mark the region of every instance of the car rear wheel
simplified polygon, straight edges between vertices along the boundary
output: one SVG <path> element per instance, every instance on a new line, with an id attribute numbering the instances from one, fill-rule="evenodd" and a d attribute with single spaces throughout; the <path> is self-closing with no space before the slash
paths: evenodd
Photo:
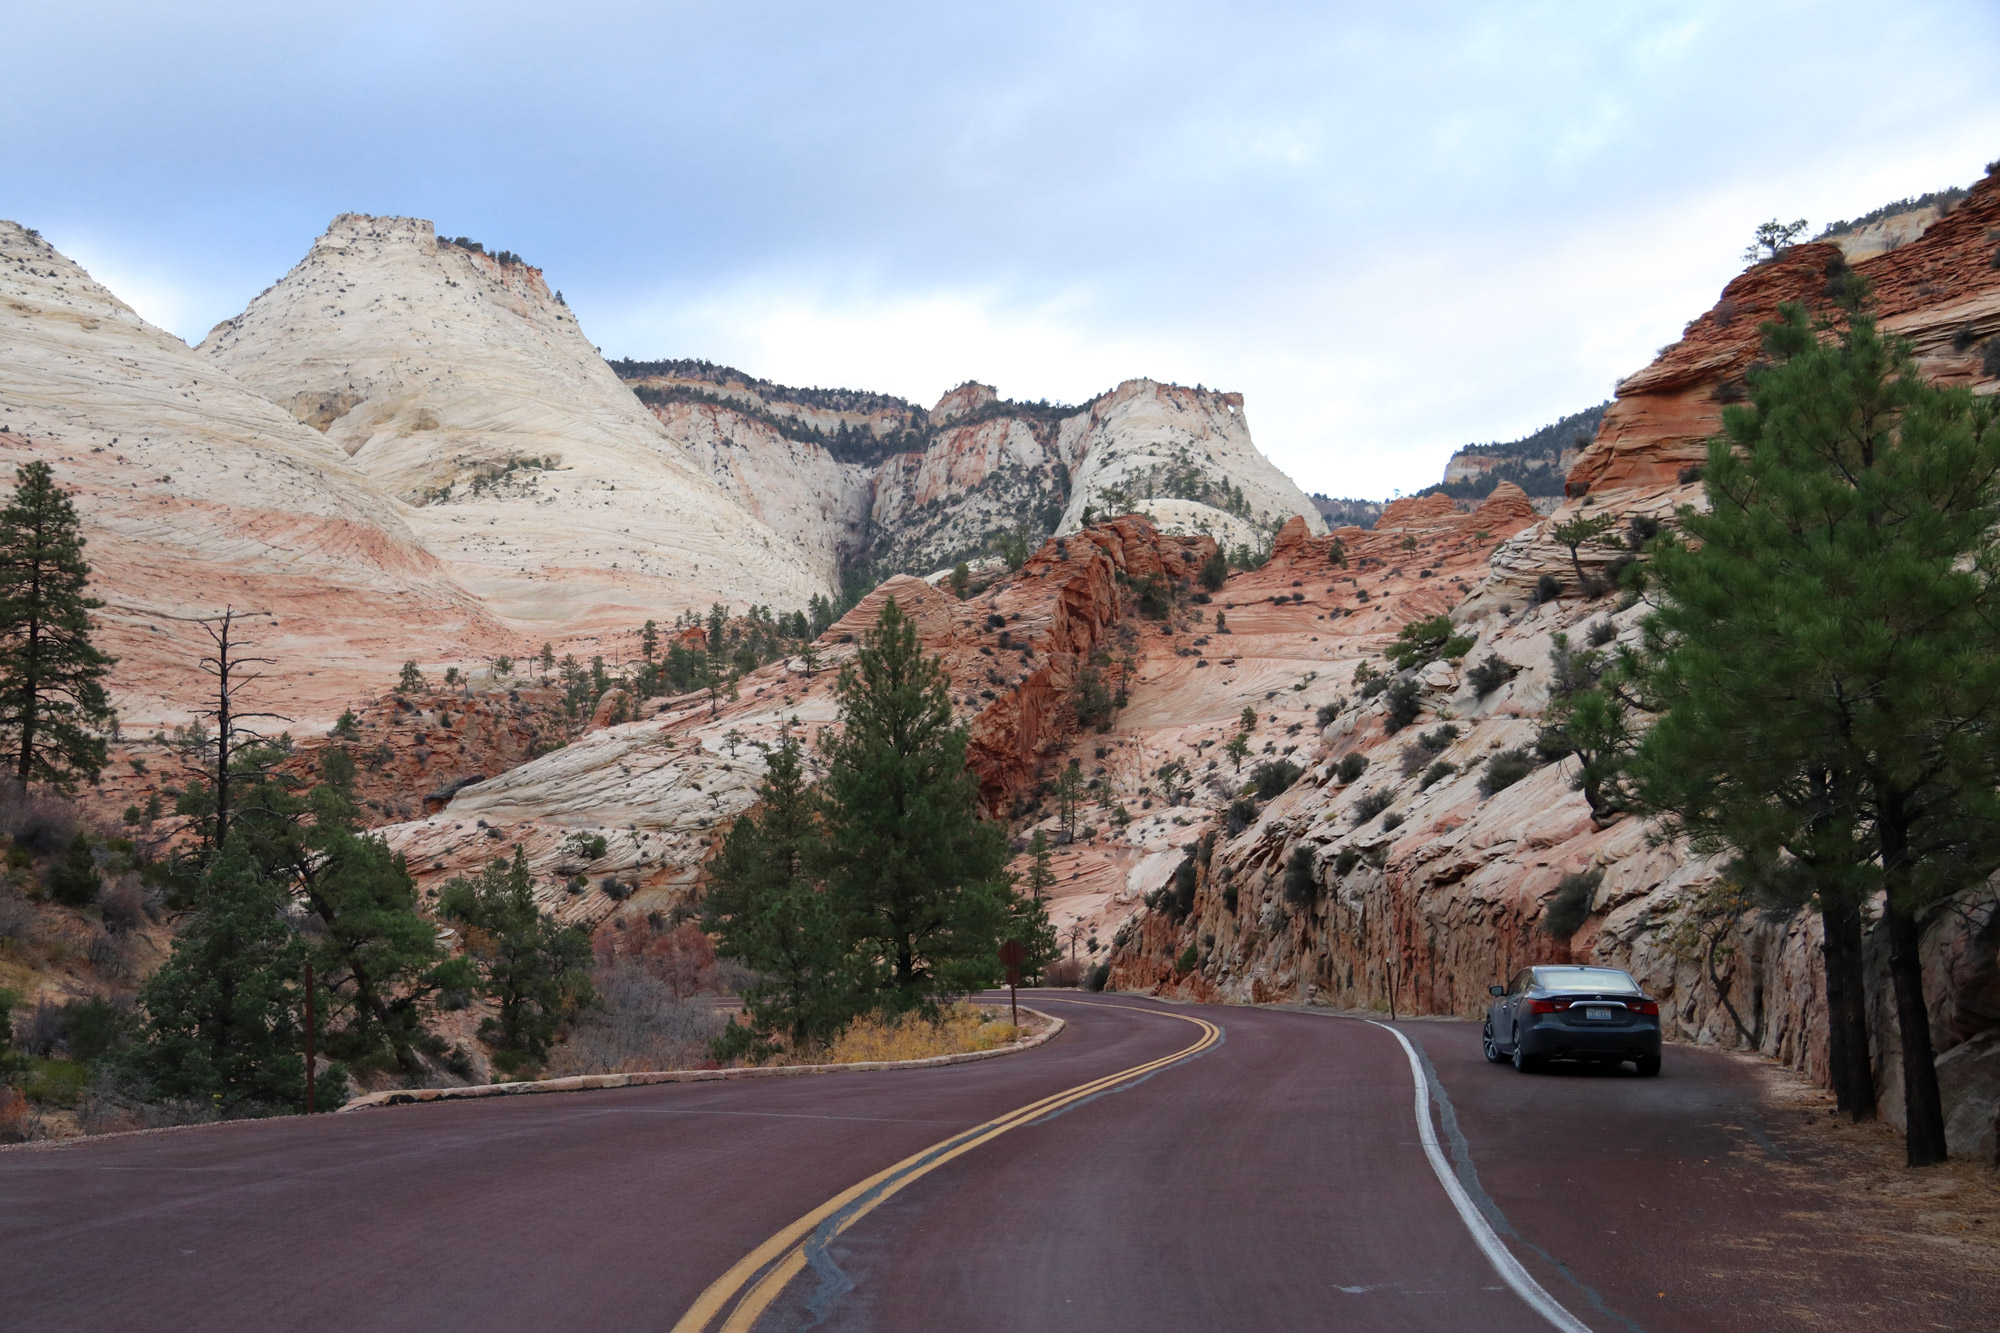
<path id="1" fill-rule="evenodd" d="M 1495 1039 L 1489 1022 L 1484 1027 L 1482 1033 L 1482 1050 L 1487 1061 L 1494 1063 L 1504 1063 L 1508 1058 L 1500 1050 Z"/>
<path id="2" fill-rule="evenodd" d="M 1517 1031 L 1512 1056 L 1512 1062 L 1516 1071 L 1523 1073 L 1532 1073 L 1540 1069 L 1541 1059 L 1526 1054 Z"/>
<path id="3" fill-rule="evenodd" d="M 1635 1061 L 1637 1072 L 1641 1077 L 1653 1077 L 1659 1074 L 1661 1067 L 1661 1057 L 1656 1055 L 1641 1056 Z"/>

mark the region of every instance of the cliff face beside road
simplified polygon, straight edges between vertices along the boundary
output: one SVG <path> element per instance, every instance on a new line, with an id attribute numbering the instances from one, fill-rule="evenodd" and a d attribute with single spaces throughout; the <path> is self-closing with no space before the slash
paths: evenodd
<path id="1" fill-rule="evenodd" d="M 1746 272 L 1654 364 L 1624 381 L 1595 439 L 1570 471 L 1564 505 L 1548 518 L 1523 520 L 1470 575 L 1447 599 L 1398 601 L 1388 622 L 1343 617 L 1334 623 L 1340 705 L 1298 754 L 1308 773 L 1233 834 L 1220 810 L 1187 824 L 1180 854 L 1192 891 L 1183 912 L 1170 903 L 1123 918 L 1111 972 L 1114 984 L 1201 997 L 1291 1000 L 1479 1016 L 1488 986 L 1525 964 L 1575 959 L 1629 968 L 1658 997 L 1669 1034 L 1684 1040 L 1747 1046 L 1817 1074 L 1824 1062 L 1816 917 L 1717 913 L 1718 865 L 1652 840 L 1642 820 L 1597 823 L 1572 783 L 1574 764 L 1541 766 L 1487 798 L 1477 785 L 1487 759 L 1533 742 L 1555 683 L 1557 634 L 1574 650 L 1633 641 L 1646 607 L 1582 595 L 1570 553 L 1551 539 L 1552 526 L 1580 513 L 1669 519 L 1677 505 L 1704 503 L 1694 470 L 1758 350 L 1757 325 L 1791 299 L 1823 306 L 1846 261 L 1834 244 L 1804 244 Z M 2000 387 L 2000 180 L 1990 176 L 1918 237 L 1859 258 L 1853 269 L 1872 283 L 1885 325 L 1913 340 L 1926 375 L 1988 394 Z M 1963 912 L 1941 914 L 1926 939 L 1929 996 L 1954 1151 L 1992 1157 L 2000 1092 L 2000 921 L 1990 889 L 1969 891 Z M 1435 497 L 1392 505 L 1373 533 L 1338 531 L 1374 608 L 1419 565 L 1443 569 L 1474 527 L 1498 527 Z M 1384 695 L 1367 700 L 1354 687 L 1356 665 L 1379 657 L 1398 623 L 1444 609 L 1478 644 L 1457 668 L 1440 662 L 1417 674 L 1418 720 L 1391 735 Z M 1284 596 L 1288 572 L 1325 569 L 1318 545 L 1295 533 L 1265 570 L 1231 579 L 1227 598 Z M 1886 1115 L 1900 1117 L 1901 1086 L 1892 998 L 1871 990 L 1879 1084 Z M 1539 929 L 1562 878 L 1594 875 L 1585 924 L 1567 939 Z M 1521 670 L 1482 695 L 1468 669 L 1490 656 Z M 1310 904 L 1286 897 L 1287 872 L 1297 861 L 1310 877 Z M 1582 551 L 1584 572 L 1597 575 L 1618 552 L 1605 546 Z M 1361 777 L 1341 782 L 1336 761 L 1352 754 L 1368 760 Z M 1327 590 L 1353 611 L 1361 594 L 1337 584 Z M 1562 593 L 1538 603 L 1536 587 L 1547 575 Z"/>

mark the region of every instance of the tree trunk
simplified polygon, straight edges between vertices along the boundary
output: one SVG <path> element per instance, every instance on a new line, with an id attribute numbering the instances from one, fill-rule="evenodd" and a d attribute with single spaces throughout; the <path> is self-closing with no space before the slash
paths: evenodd
<path id="1" fill-rule="evenodd" d="M 1839 1109 L 1848 1113 L 1855 1122 L 1876 1118 L 1878 1108 L 1870 1053 L 1865 991 L 1861 914 L 1856 903 L 1823 904 L 1823 966 L 1827 1008 L 1829 1071 Z"/>
<path id="2" fill-rule="evenodd" d="M 1893 876 L 1885 920 L 1889 932 L 1891 973 L 1897 1005 L 1898 1028 L 1901 1039 L 1906 1123 L 1906 1164 L 1915 1167 L 1942 1163 L 1947 1157 L 1946 1132 L 1923 982 L 1920 952 L 1921 930 L 1917 917 L 1906 905 L 1898 905 Z"/>

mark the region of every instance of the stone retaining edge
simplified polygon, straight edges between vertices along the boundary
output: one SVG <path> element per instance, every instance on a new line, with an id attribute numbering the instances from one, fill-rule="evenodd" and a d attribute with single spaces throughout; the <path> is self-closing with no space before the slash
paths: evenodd
<path id="1" fill-rule="evenodd" d="M 821 1065 L 648 1072 L 573 1076 L 551 1079 L 447 1088 L 389 1090 L 363 1095 L 340 1106 L 335 1114 L 382 1107 L 462 1099 L 587 1091 L 658 1084 L 939 1067 L 1000 1057 L 1032 1049 L 1053 1039 L 1065 1029 L 1066 1021 L 1024 1005 L 1022 1009 L 1045 1020 L 1048 1026 L 1037 1034 L 1002 1047 L 901 1061 L 876 1061 Z"/>

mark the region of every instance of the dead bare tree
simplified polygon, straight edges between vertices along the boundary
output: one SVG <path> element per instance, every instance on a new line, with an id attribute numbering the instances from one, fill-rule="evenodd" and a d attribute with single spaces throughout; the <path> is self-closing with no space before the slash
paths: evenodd
<path id="1" fill-rule="evenodd" d="M 249 724 L 262 721 L 292 721 L 282 714 L 245 708 L 238 695 L 265 676 L 254 667 L 276 665 L 276 659 L 244 653 L 255 645 L 238 637 L 238 621 L 271 615 L 268 611 L 235 612 L 232 606 L 219 616 L 197 620 L 212 642 L 212 650 L 198 659 L 196 667 L 215 681 L 212 706 L 197 711 L 196 726 L 176 730 L 173 746 L 181 751 L 182 763 L 211 785 L 215 807 L 207 846 L 212 851 L 224 845 L 228 834 L 231 805 L 231 787 L 236 780 L 250 775 L 239 768 L 244 753 L 271 744 L 271 737 Z M 212 739 L 199 724 L 200 719 L 211 719 L 214 724 Z"/>

